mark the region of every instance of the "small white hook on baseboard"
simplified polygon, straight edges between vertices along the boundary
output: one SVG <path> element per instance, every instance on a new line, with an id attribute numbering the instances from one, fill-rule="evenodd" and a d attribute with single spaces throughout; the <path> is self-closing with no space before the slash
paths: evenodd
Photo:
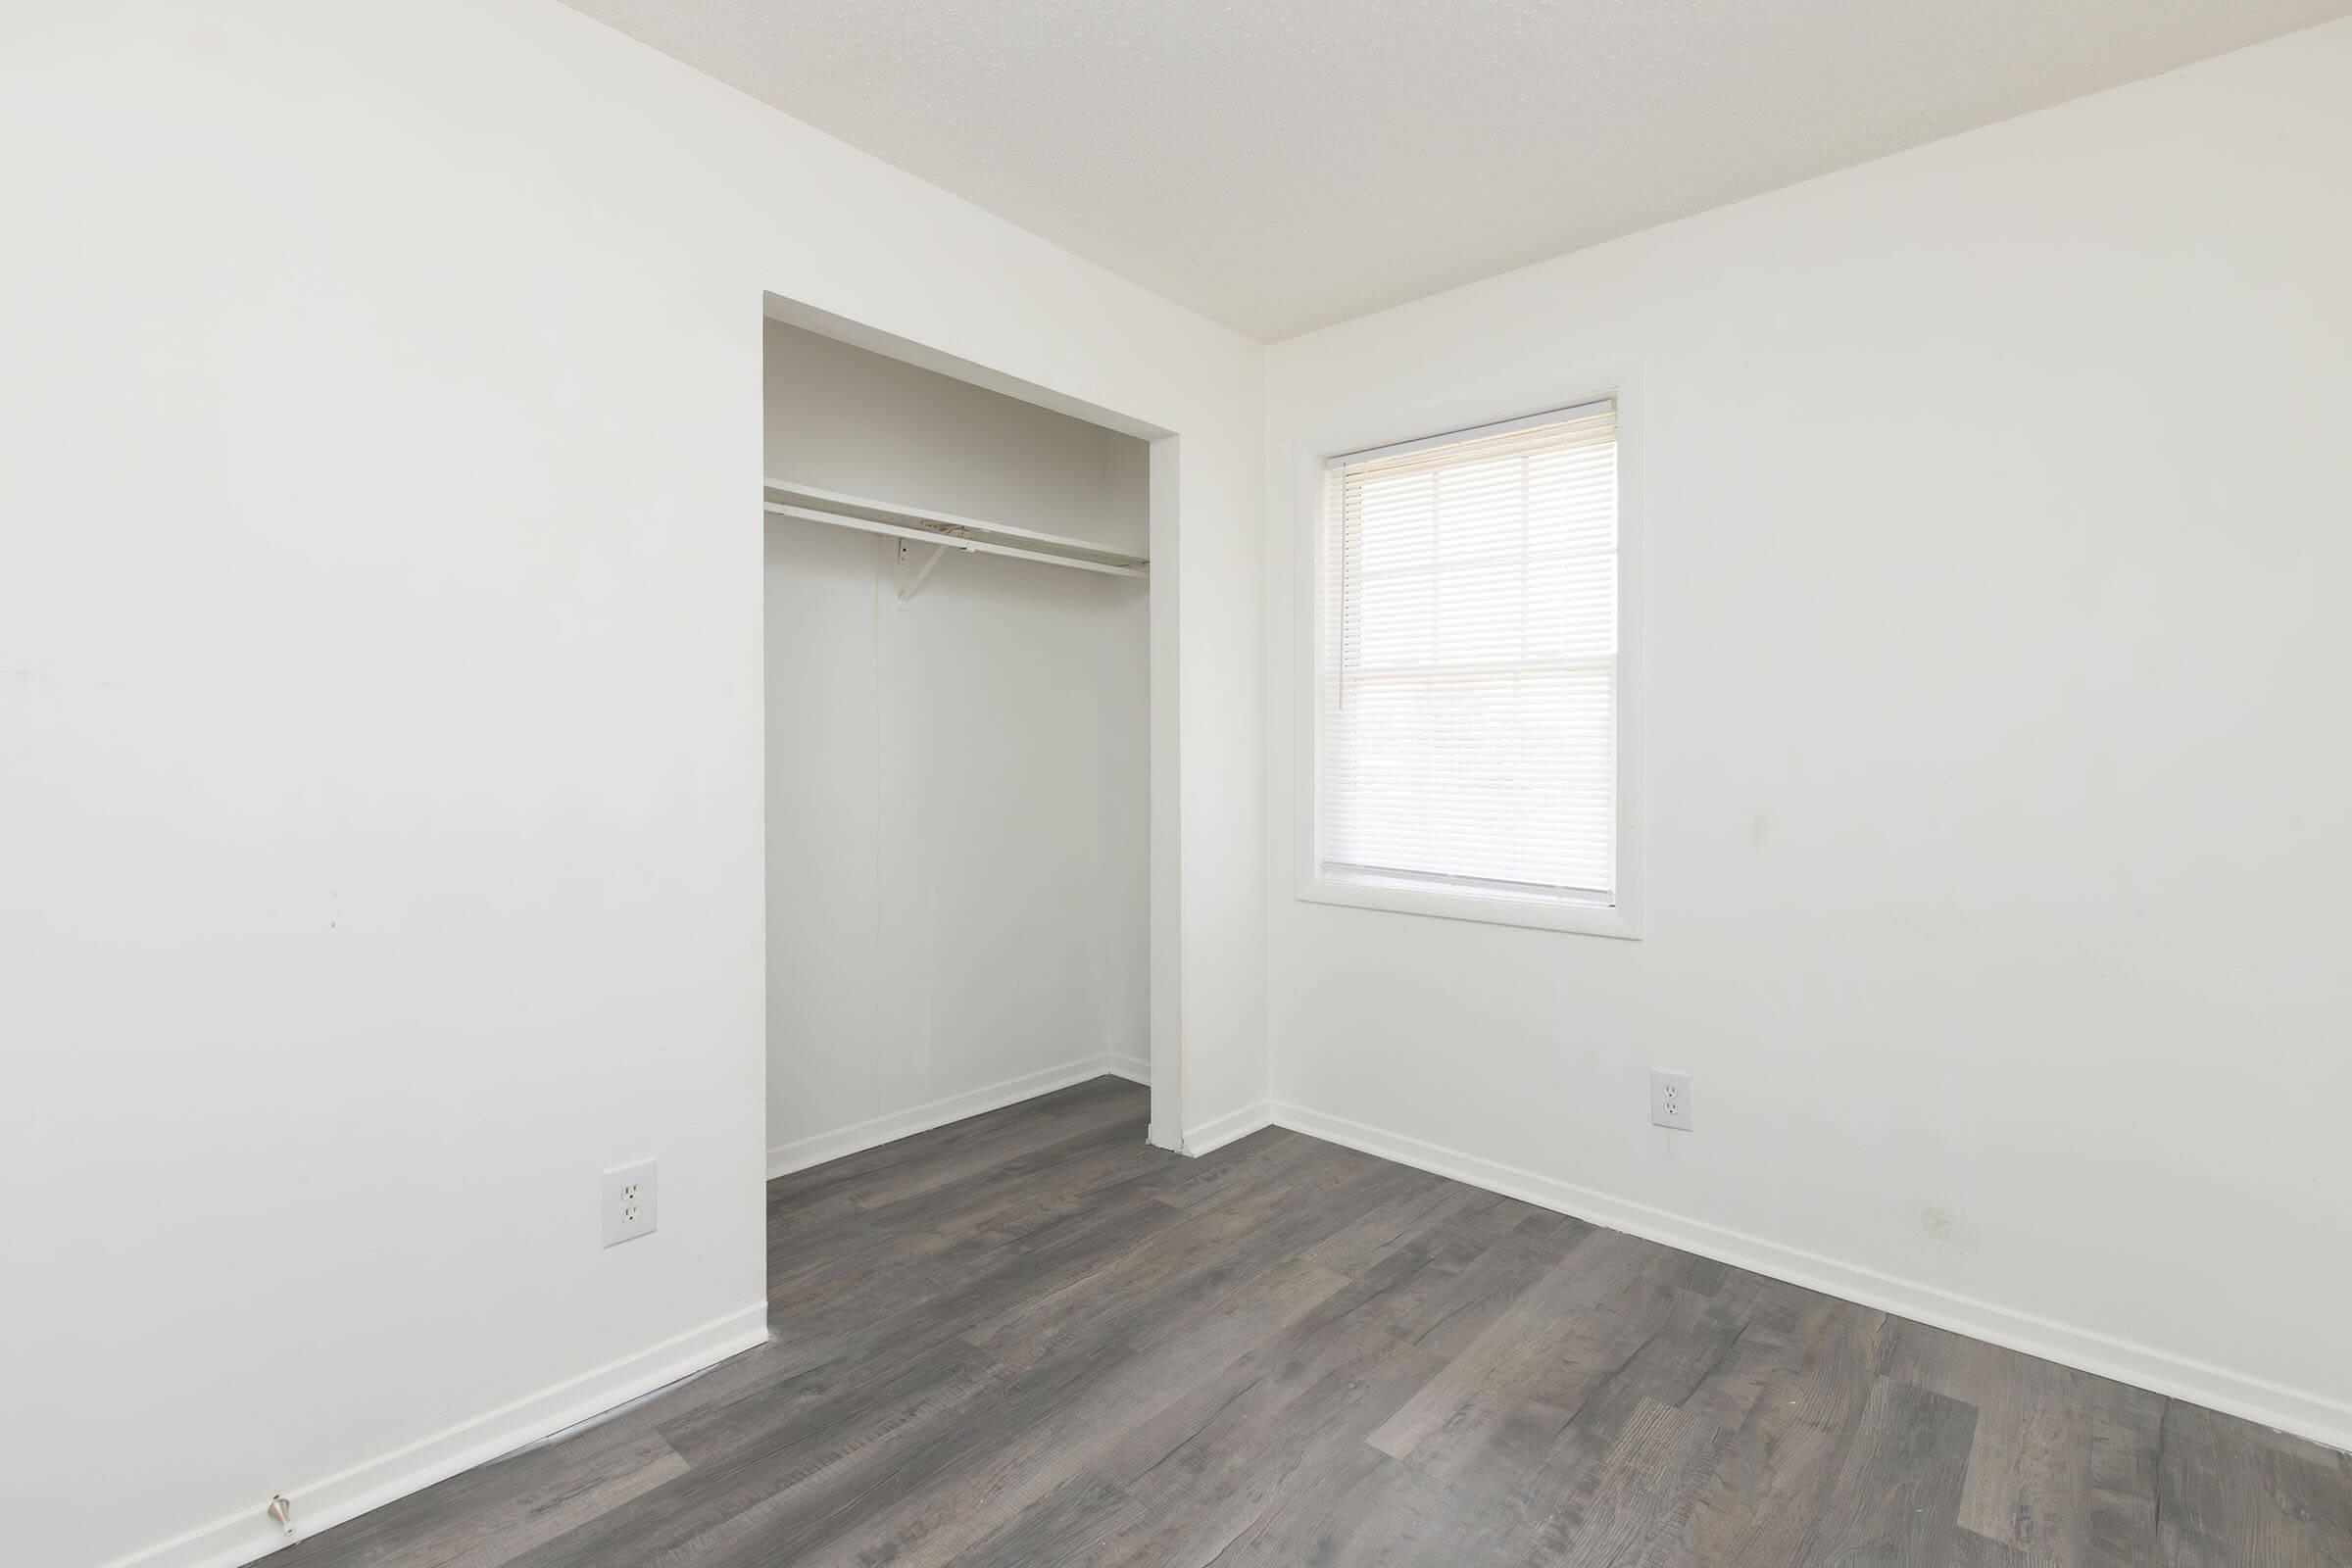
<path id="1" fill-rule="evenodd" d="M 282 1526 L 284 1533 L 290 1536 L 296 1533 L 292 1515 L 293 1506 L 291 1498 L 280 1493 L 272 1497 L 268 1510 L 270 1516 Z"/>

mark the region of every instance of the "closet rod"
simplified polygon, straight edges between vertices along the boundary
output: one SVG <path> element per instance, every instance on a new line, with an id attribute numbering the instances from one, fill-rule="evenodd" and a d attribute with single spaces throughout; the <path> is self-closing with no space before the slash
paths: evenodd
<path id="1" fill-rule="evenodd" d="M 879 520 L 772 502 L 762 502 L 762 510 L 770 514 L 956 549 L 1041 563 L 1139 580 L 1149 576 L 1148 568 L 1095 561 L 1018 548 L 933 529 L 905 526 Z"/>

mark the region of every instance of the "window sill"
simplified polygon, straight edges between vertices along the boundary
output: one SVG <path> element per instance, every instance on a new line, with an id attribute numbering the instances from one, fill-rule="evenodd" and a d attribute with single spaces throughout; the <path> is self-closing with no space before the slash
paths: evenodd
<path id="1" fill-rule="evenodd" d="M 1614 906 L 1522 899 L 1470 892 L 1454 892 L 1309 875 L 1298 882 L 1296 897 L 1302 902 L 1639 941 L 1641 925 L 1622 902 Z"/>

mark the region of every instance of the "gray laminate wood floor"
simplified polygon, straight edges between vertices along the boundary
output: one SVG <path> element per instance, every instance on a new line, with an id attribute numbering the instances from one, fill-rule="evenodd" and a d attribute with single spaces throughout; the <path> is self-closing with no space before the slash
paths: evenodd
<path id="1" fill-rule="evenodd" d="M 463 1568 L 1128 1565 L 1921 1565 L 2175 1564 L 2233 1568 L 2352 1563 L 2352 1467 L 2342 1455 L 2242 1422 L 1804 1291 L 1292 1133 L 1271 1129 L 1194 1162 L 1144 1146 L 1145 1092 L 1107 1078 L 773 1182 L 768 1191 L 772 1344 L 562 1440 L 471 1472 L 293 1547 L 286 1568 L 385 1564 Z"/>

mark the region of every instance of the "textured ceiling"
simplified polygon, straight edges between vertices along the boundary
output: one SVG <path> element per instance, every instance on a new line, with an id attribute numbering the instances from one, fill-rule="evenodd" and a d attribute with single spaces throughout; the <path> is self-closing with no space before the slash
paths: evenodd
<path id="1" fill-rule="evenodd" d="M 2213 55 L 2352 11 L 2352 0 L 568 0 L 574 7 L 864 150 L 1251 336 L 1269 341 Z"/>

